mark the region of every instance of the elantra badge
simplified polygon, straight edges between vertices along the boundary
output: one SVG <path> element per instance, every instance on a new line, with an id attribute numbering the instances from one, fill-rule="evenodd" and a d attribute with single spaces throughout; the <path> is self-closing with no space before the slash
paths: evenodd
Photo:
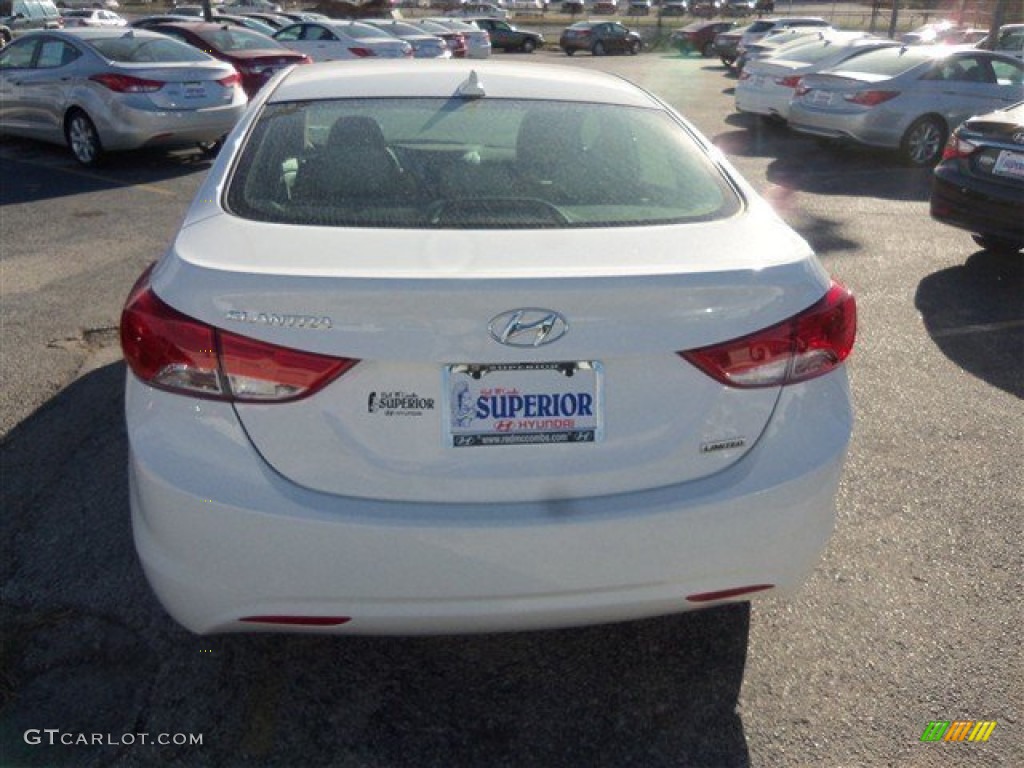
<path id="1" fill-rule="evenodd" d="M 568 333 L 569 325 L 565 318 L 559 313 L 551 310 L 539 308 L 522 308 L 500 314 L 491 319 L 488 328 L 492 338 L 503 345 L 524 348 L 533 348 L 552 343 Z"/>

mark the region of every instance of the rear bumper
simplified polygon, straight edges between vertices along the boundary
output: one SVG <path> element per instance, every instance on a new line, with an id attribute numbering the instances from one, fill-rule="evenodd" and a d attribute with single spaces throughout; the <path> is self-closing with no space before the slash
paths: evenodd
<path id="1" fill-rule="evenodd" d="M 870 112 L 830 112 L 808 108 L 796 100 L 789 104 L 788 122 L 790 128 L 800 133 L 834 139 L 847 139 L 866 145 L 889 149 L 898 149 L 906 126 L 902 122 L 897 123 L 877 109 Z"/>
<path id="2" fill-rule="evenodd" d="M 1005 185 L 965 176 L 954 167 L 940 165 L 935 171 L 930 202 L 931 217 L 946 224 L 978 234 L 997 237 L 1017 242 L 1024 242 L 1024 220 L 1021 215 L 1024 205 L 1024 192 Z"/>
<path id="3" fill-rule="evenodd" d="M 336 627 L 303 628 L 307 631 L 372 634 L 411 634 L 516 630 L 602 623 L 685 611 L 709 605 L 686 600 L 692 594 L 770 583 L 782 591 L 797 587 L 818 559 L 833 529 L 835 496 L 852 423 L 845 371 L 785 389 L 770 427 L 744 459 L 723 472 L 700 481 L 636 493 L 535 504 L 409 504 L 332 496 L 300 488 L 273 472 L 254 451 L 228 405 L 193 400 L 153 390 L 129 375 L 127 385 L 132 520 L 136 546 L 148 579 L 169 613 L 195 633 L 274 630 L 275 626 L 240 622 L 246 616 L 347 616 L 352 621 Z"/>
<path id="4" fill-rule="evenodd" d="M 245 111 L 246 101 L 238 103 L 192 111 L 187 110 L 177 111 L 170 110 L 150 111 L 121 106 L 111 112 L 109 120 L 98 120 L 95 116 L 99 112 L 92 112 L 104 149 L 112 151 L 139 149 L 143 147 L 181 146 L 218 139 L 230 132 Z"/>
<path id="5" fill-rule="evenodd" d="M 737 87 L 735 95 L 735 105 L 738 111 L 780 118 L 786 120 L 789 116 L 789 105 L 793 90 L 772 84 L 766 84 L 760 87 Z"/>

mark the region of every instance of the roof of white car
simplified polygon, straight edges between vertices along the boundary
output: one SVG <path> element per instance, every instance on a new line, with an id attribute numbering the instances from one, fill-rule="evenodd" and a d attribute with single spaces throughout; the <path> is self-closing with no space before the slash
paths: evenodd
<path id="1" fill-rule="evenodd" d="M 461 97 L 551 100 L 609 103 L 648 108 L 661 106 L 653 97 L 623 79 L 601 72 L 558 66 L 487 61 L 429 60 L 390 60 L 386 61 L 334 62 L 295 67 L 278 84 L 268 102 L 346 98 L 455 97 L 474 73 L 480 90 L 463 89 Z"/>

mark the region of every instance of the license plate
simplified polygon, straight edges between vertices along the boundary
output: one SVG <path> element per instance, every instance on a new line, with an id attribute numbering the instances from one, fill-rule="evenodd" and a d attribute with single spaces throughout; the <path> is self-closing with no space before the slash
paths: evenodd
<path id="1" fill-rule="evenodd" d="M 475 365 L 457 364 L 448 366 L 445 371 L 445 389 L 448 406 L 445 410 L 445 444 L 457 448 L 521 445 L 593 443 L 603 439 L 602 367 L 596 361 L 516 364 Z"/>
<path id="2" fill-rule="evenodd" d="M 813 105 L 820 106 L 828 106 L 832 104 L 833 93 L 826 91 L 817 90 L 811 92 L 810 101 Z"/>
<path id="3" fill-rule="evenodd" d="M 999 155 L 993 168 L 993 173 L 997 175 L 1024 179 L 1024 154 L 1014 152 L 1007 150 L 1002 150 Z"/>
<path id="4" fill-rule="evenodd" d="M 184 85 L 184 99 L 198 99 L 206 97 L 206 87 L 204 83 L 200 82 L 186 82 Z"/>

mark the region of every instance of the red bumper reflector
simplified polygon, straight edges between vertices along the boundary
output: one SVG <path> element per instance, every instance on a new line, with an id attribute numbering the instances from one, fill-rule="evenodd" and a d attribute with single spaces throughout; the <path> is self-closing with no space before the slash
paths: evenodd
<path id="1" fill-rule="evenodd" d="M 686 599 L 691 602 L 709 602 L 719 600 L 734 598 L 746 594 L 754 593 L 774 588 L 774 584 L 761 584 L 724 590 L 689 595 Z"/>
<path id="2" fill-rule="evenodd" d="M 252 616 L 240 618 L 241 622 L 299 626 L 335 626 L 344 624 L 350 621 L 351 617 L 305 616 L 270 615 L 266 616 Z"/>

